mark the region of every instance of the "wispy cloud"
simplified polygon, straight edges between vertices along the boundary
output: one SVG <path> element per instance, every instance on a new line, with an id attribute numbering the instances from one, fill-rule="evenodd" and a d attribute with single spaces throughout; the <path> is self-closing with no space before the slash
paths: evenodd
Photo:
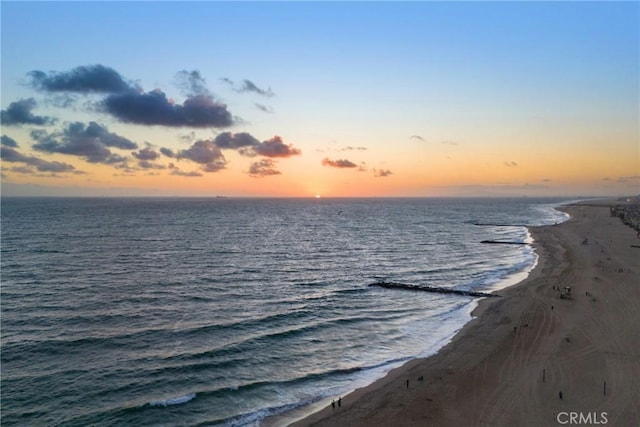
<path id="1" fill-rule="evenodd" d="M 339 150 L 342 151 L 364 151 L 368 149 L 367 147 L 357 146 L 359 147 L 348 146 L 343 148 Z"/>
<path id="2" fill-rule="evenodd" d="M 182 90 L 184 94 L 190 97 L 198 95 L 211 95 L 206 83 L 206 81 L 199 71 L 195 70 L 189 71 L 183 70 L 176 73 L 176 85 Z"/>
<path id="3" fill-rule="evenodd" d="M 183 171 L 177 168 L 172 168 L 170 174 L 175 176 L 190 177 L 202 177 L 203 175 L 202 173 L 195 171 Z"/>
<path id="4" fill-rule="evenodd" d="M 240 93 L 245 92 L 251 92 L 267 97 L 271 97 L 276 96 L 270 88 L 266 89 L 266 90 L 259 87 L 254 83 L 248 79 L 244 79 L 240 85 L 236 85 L 234 81 L 228 78 L 224 77 L 220 80 L 231 86 L 233 90 Z"/>
<path id="5" fill-rule="evenodd" d="M 358 165 L 346 159 L 344 159 L 332 160 L 328 158 L 324 158 L 322 161 L 322 165 L 324 166 L 338 168 L 356 168 L 359 166 Z"/>
<path id="6" fill-rule="evenodd" d="M 627 176 L 619 177 L 616 181 L 619 183 L 639 183 L 640 181 L 640 176 L 638 175 L 634 175 L 636 176 Z"/>
<path id="7" fill-rule="evenodd" d="M 374 177 L 386 177 L 392 175 L 392 173 L 390 170 L 386 169 L 373 169 L 374 175 Z"/>
<path id="8" fill-rule="evenodd" d="M 505 161 L 504 164 L 505 166 L 510 167 L 516 167 L 519 165 L 514 161 Z"/>
<path id="9" fill-rule="evenodd" d="M 139 160 L 137 166 L 138 164 L 138 167 L 144 170 L 163 170 L 167 168 L 167 166 L 160 164 L 152 162 L 154 161 L 144 160 Z"/>
<path id="10" fill-rule="evenodd" d="M 272 114 L 274 113 L 274 109 L 272 107 L 257 103 L 254 103 L 255 106 L 260 110 L 266 113 Z"/>
<path id="11" fill-rule="evenodd" d="M 410 139 L 413 139 L 421 141 L 425 141 L 425 139 L 419 135 L 414 135 L 410 136 Z"/>

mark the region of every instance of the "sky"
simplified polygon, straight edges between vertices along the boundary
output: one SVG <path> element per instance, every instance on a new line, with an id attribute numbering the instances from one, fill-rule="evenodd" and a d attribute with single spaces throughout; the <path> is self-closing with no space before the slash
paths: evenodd
<path id="1" fill-rule="evenodd" d="M 1 179 L 3 196 L 202 196 L 283 197 L 577 196 L 616 196 L 640 194 L 640 2 L 126 2 L 18 2 L 0 1 L 1 27 Z"/>

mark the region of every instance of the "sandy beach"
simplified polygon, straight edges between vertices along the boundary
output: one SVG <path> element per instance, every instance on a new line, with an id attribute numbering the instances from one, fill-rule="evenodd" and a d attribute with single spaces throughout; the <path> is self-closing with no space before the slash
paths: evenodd
<path id="1" fill-rule="evenodd" d="M 449 344 L 432 357 L 411 361 L 369 386 L 342 397 L 341 407 L 329 406 L 293 424 L 298 426 L 505 426 L 603 425 L 622 426 L 640 425 L 640 342 L 638 331 L 640 319 L 640 240 L 633 229 L 611 215 L 609 206 L 617 202 L 604 202 L 575 205 L 561 208 L 573 217 L 560 225 L 530 228 L 539 259 L 538 264 L 525 281 L 499 292 L 503 298 L 484 298 L 474 312 L 474 317 Z M 564 287 L 571 287 L 571 298 L 560 298 Z"/>

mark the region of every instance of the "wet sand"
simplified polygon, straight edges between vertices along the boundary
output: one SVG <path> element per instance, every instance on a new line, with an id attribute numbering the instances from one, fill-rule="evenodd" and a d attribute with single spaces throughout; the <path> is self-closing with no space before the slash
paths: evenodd
<path id="1" fill-rule="evenodd" d="M 501 292 L 504 298 L 484 298 L 474 312 L 475 319 L 468 323 L 454 339 L 434 356 L 409 362 L 373 384 L 342 397 L 342 407 L 333 409 L 328 403 L 321 410 L 293 424 L 299 426 L 541 426 L 568 425 L 572 417 L 583 424 L 623 426 L 640 425 L 640 246 L 636 231 L 610 215 L 608 201 L 562 208 L 572 216 L 572 220 L 555 226 L 530 228 L 539 257 L 538 264 L 526 280 Z M 561 288 L 571 287 L 571 298 L 561 298 Z"/>

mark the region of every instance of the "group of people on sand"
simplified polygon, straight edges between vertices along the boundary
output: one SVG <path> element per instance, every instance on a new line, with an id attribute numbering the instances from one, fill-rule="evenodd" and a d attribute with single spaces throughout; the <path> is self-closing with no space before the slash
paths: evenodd
<path id="1" fill-rule="evenodd" d="M 341 396 L 340 396 L 337 402 L 337 406 L 340 407 L 341 407 L 341 403 L 342 401 Z M 332 407 L 334 410 L 336 406 L 336 402 L 335 399 L 333 400 L 332 401 Z"/>

